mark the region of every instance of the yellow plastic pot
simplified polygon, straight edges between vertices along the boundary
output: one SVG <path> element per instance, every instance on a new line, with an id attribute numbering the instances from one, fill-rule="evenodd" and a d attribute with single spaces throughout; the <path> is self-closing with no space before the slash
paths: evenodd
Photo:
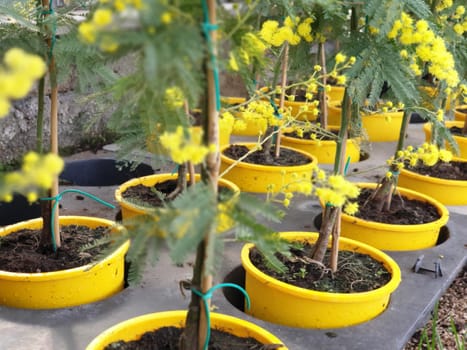
<path id="1" fill-rule="evenodd" d="M 467 137 L 465 137 L 453 135 L 453 137 L 457 144 L 459 148 L 459 158 L 466 159 L 467 161 Z M 425 123 L 423 127 L 425 134 L 425 138 L 427 142 L 430 142 L 431 138 L 431 123 Z M 464 122 L 460 121 L 446 121 L 445 124 L 447 128 L 456 127 L 463 129 Z M 447 149 L 452 151 L 452 150 L 448 143 L 446 141 L 446 147 Z"/>
<path id="2" fill-rule="evenodd" d="M 246 244 L 241 251 L 241 260 L 246 273 L 245 288 L 250 298 L 251 304 L 248 314 L 263 320 L 287 326 L 305 328 L 331 328 L 346 327 L 362 323 L 372 319 L 380 314 L 387 308 L 391 294 L 398 286 L 401 280 L 401 272 L 396 262 L 386 254 L 366 244 L 345 238 L 340 238 L 339 243 L 339 250 L 348 250 L 370 255 L 374 259 L 383 263 L 385 267 L 393 275 L 386 285 L 372 291 L 356 293 L 335 293 L 309 290 L 291 285 L 273 278 L 263 273 L 252 264 L 249 258 L 249 253 L 254 244 Z M 285 232 L 280 235 L 290 241 L 315 242 L 318 236 L 316 232 Z"/>
<path id="3" fill-rule="evenodd" d="M 175 180 L 178 176 L 175 174 L 156 174 L 132 179 L 120 185 L 115 191 L 115 197 L 121 208 L 123 219 L 128 219 L 140 215 L 148 214 L 151 210 L 150 208 L 132 203 L 124 199 L 122 195 L 128 188 L 139 185 L 143 185 L 148 187 L 152 187 L 158 183 L 170 180 Z M 232 227 L 232 223 L 228 216 L 224 215 L 221 215 L 218 225 L 218 232 L 223 232 Z M 236 184 L 224 179 L 219 179 L 219 186 L 227 187 L 236 194 L 240 194 L 240 190 Z M 200 181 L 200 174 L 195 174 L 195 181 Z M 228 210 L 228 203 L 222 203 L 226 206 L 226 210 Z"/>
<path id="4" fill-rule="evenodd" d="M 370 245 L 378 249 L 393 251 L 405 251 L 429 248 L 435 246 L 438 238 L 440 229 L 448 222 L 449 217 L 449 213 L 446 207 L 436 200 L 427 196 L 427 195 L 404 188 L 398 186 L 397 189 L 399 194 L 406 198 L 427 202 L 436 207 L 438 212 L 441 216 L 438 220 L 428 223 L 413 225 L 402 225 L 388 224 L 363 220 L 359 218 L 342 213 L 341 224 L 341 235 Z M 376 188 L 376 183 L 358 183 L 359 187 L 364 188 Z M 399 185 L 402 186 L 401 182 L 399 178 Z"/>
<path id="5" fill-rule="evenodd" d="M 467 181 L 463 181 L 443 179 L 419 174 L 415 172 L 405 169 L 401 169 L 398 184 L 404 187 L 424 194 L 446 205 L 467 205 Z M 458 158 L 454 160 L 458 161 L 467 162 L 467 160 Z"/>
<path id="6" fill-rule="evenodd" d="M 298 120 L 314 121 L 317 120 L 318 116 L 307 110 L 302 110 L 307 107 L 307 103 L 302 101 L 291 101 L 286 98 L 284 101 L 284 108 L 286 108 L 290 109 L 291 116 L 296 118 Z M 280 102 L 278 99 L 276 102 L 278 106 Z M 308 105 L 310 104 L 309 102 Z"/>
<path id="7" fill-rule="evenodd" d="M 456 107 L 454 111 L 454 116 L 456 121 L 465 121 L 465 120 L 467 116 L 467 112 L 464 111 L 466 111 L 467 109 L 467 105 L 461 105 Z M 464 112 L 462 112 L 460 111 L 463 110 Z"/>
<path id="8" fill-rule="evenodd" d="M 245 129 L 241 130 L 232 130 L 232 135 L 243 136 L 257 136 L 266 132 L 267 126 L 262 120 L 257 120 L 251 119 L 243 120 L 242 113 L 243 112 L 235 112 L 234 115 L 237 118 L 242 119 L 246 125 Z M 230 105 L 235 105 L 243 103 L 247 100 L 241 97 L 221 97 L 221 102 Z M 226 143 L 221 143 L 221 146 L 228 144 Z"/>
<path id="9" fill-rule="evenodd" d="M 233 165 L 228 172 L 223 175 L 223 178 L 235 183 L 242 191 L 259 193 L 276 192 L 280 191 L 283 185 L 290 184 L 302 178 L 309 179 L 311 175 L 312 168 L 317 165 L 317 161 L 316 157 L 301 150 L 295 149 L 288 147 L 280 147 L 293 150 L 304 155 L 310 159 L 309 163 L 303 165 L 291 166 L 282 166 L 262 165 L 240 162 L 226 156 L 222 153 L 228 146 L 221 147 L 221 157 L 220 172 L 222 173 Z M 237 145 L 243 145 L 252 150 L 256 145 L 255 143 L 237 143 Z M 271 184 L 274 187 L 271 189 Z"/>
<path id="10" fill-rule="evenodd" d="M 136 340 L 140 339 L 143 334 L 149 331 L 153 331 L 163 327 L 185 327 L 186 311 L 167 311 L 139 316 L 120 323 L 106 330 L 94 339 L 86 348 L 86 350 L 103 350 L 107 345 L 120 340 L 127 341 Z M 227 315 L 211 313 L 211 324 L 214 329 L 218 329 L 229 333 L 239 337 L 251 337 L 264 344 L 283 344 L 280 340 L 272 334 L 256 325 L 252 323 Z M 285 346 L 279 348 L 279 350 L 288 350 Z"/>
<path id="11" fill-rule="evenodd" d="M 336 152 L 336 141 L 324 140 L 319 141 L 315 140 L 293 137 L 282 134 L 281 137 L 281 145 L 291 147 L 295 149 L 299 149 L 315 156 L 320 164 L 334 164 Z M 346 150 L 345 157 L 346 161 L 350 157 L 350 163 L 358 162 L 360 158 L 360 149 L 356 139 L 348 139 L 346 143 Z M 330 127 L 331 130 L 338 130 L 338 126 L 334 128 Z"/>
<path id="12" fill-rule="evenodd" d="M 374 142 L 381 142 L 398 141 L 403 117 L 403 111 L 398 112 L 393 112 L 369 114 L 365 114 L 361 113 L 362 126 L 368 137 L 368 140 Z M 332 101 L 328 103 L 328 123 L 334 125 L 340 125 L 341 119 L 341 101 Z"/>
<path id="13" fill-rule="evenodd" d="M 302 120 L 313 121 L 317 120 L 318 115 L 314 115 L 311 111 L 303 110 L 306 105 L 311 103 L 309 102 L 307 103 L 303 101 L 293 101 L 289 100 L 285 96 L 284 104 L 284 108 L 290 110 L 290 115 L 298 120 Z M 280 103 L 280 99 L 275 97 L 274 102 L 279 108 Z M 259 90 L 264 93 L 268 93 L 269 89 L 266 87 L 264 87 Z"/>
<path id="14" fill-rule="evenodd" d="M 340 102 L 343 100 L 345 89 L 345 87 L 332 85 L 331 88 L 331 89 L 328 93 L 327 91 L 327 96 L 328 96 L 330 101 L 336 101 Z"/>
<path id="15" fill-rule="evenodd" d="M 50 309 L 70 307 L 100 301 L 117 293 L 124 288 L 124 258 L 130 244 L 128 240 L 108 256 L 98 262 L 80 267 L 59 271 L 39 273 L 20 273 L 0 271 L 0 304 L 12 307 L 35 309 Z M 112 221 L 99 218 L 74 216 L 64 216 L 59 218 L 61 225 L 84 225 L 92 228 L 100 226 L 115 227 L 115 231 L 124 230 L 123 226 L 119 225 Z M 4 236 L 23 229 L 42 229 L 42 219 L 39 218 L 0 228 L 0 236 Z"/>

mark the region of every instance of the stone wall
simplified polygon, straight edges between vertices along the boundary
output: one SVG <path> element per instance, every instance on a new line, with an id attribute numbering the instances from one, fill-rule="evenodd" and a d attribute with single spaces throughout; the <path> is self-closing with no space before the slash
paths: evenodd
<path id="1" fill-rule="evenodd" d="M 59 105 L 58 109 L 59 129 L 59 143 L 60 147 L 78 146 L 83 139 L 87 139 L 103 133 L 112 111 L 99 111 L 98 105 L 91 100 L 87 100 L 72 90 L 73 83 L 69 81 L 59 87 Z M 7 163 L 20 158 L 28 151 L 35 149 L 36 141 L 37 97 L 37 91 L 32 91 L 28 97 L 14 103 L 8 116 L 0 119 L 0 163 Z M 242 82 L 238 77 L 225 74 L 221 74 L 220 79 L 221 96 L 247 96 Z M 44 115 L 44 149 L 48 149 L 50 134 L 50 125 L 49 121 L 50 109 L 50 99 L 46 94 L 46 99 Z M 113 69 L 118 74 L 127 74 L 130 65 L 123 62 Z"/>
<path id="2" fill-rule="evenodd" d="M 59 93 L 59 105 L 58 109 L 59 129 L 59 143 L 60 147 L 78 146 L 83 138 L 85 138 L 93 135 L 97 135 L 105 130 L 106 122 L 111 114 L 98 112 L 98 108 L 96 104 L 89 101 L 84 101 L 83 97 L 70 90 Z M 37 95 L 34 91 L 23 100 L 15 102 L 10 111 L 9 115 L 0 120 L 0 162 L 5 162 L 7 163 L 19 158 L 29 150 L 34 150 L 36 146 Z M 48 149 L 49 145 L 50 131 L 50 99 L 46 96 L 44 116 L 44 149 Z"/>

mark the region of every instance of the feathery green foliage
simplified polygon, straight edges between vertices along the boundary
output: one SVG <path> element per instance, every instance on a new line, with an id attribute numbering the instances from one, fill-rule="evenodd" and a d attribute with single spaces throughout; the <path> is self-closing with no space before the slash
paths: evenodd
<path id="1" fill-rule="evenodd" d="M 72 81 L 76 81 L 77 92 L 88 92 L 95 89 L 105 83 L 109 83 L 115 79 L 115 75 L 109 66 L 109 58 L 101 54 L 97 49 L 84 44 L 78 39 L 76 31 L 76 23 L 68 14 L 75 8 L 71 7 L 55 9 L 54 14 L 41 19 L 41 14 L 45 10 L 40 6 L 19 6 L 17 2 L 12 2 L 7 5 L 0 5 L 0 15 L 7 19 L 4 23 L 0 23 L 0 35 L 2 42 L 0 49 L 0 58 L 9 49 L 13 47 L 21 48 L 30 53 L 41 55 L 47 62 L 50 52 L 45 41 L 46 35 L 56 33 L 56 39 L 53 49 L 57 67 L 59 83 L 73 77 Z"/>
<path id="2" fill-rule="evenodd" d="M 416 81 L 412 73 L 406 63 L 401 58 L 396 47 L 387 42 L 380 41 L 375 41 L 371 36 L 364 33 L 360 33 L 356 36 L 351 38 L 346 43 L 346 52 L 350 55 L 358 57 L 357 61 L 349 70 L 346 74 L 349 80 L 348 92 L 355 102 L 361 105 L 368 99 L 370 105 L 375 105 L 381 97 L 383 84 L 385 83 L 391 88 L 391 92 L 386 94 L 386 98 L 391 97 L 398 102 L 402 102 L 408 106 L 413 106 L 418 104 L 420 100 L 420 96 L 416 86 Z"/>
<path id="3" fill-rule="evenodd" d="M 154 249 L 160 249 L 163 240 L 169 249 L 172 260 L 177 263 L 183 263 L 203 239 L 211 224 L 217 224 L 220 215 L 228 217 L 235 225 L 238 239 L 254 243 L 277 270 L 284 270 L 283 266 L 273 254 L 277 251 L 286 252 L 288 244 L 280 240 L 275 232 L 260 222 L 262 220 L 278 222 L 284 213 L 272 205 L 246 194 L 230 197 L 227 202 L 228 210 L 221 213 L 212 190 L 208 185 L 201 182 L 190 187 L 176 198 L 161 208 L 155 208 L 154 213 L 150 215 L 134 218 L 129 221 L 125 221 L 125 225 L 131 228 L 128 233 L 132 240 L 132 244 L 127 257 L 131 262 L 131 278 L 141 276 L 141 272 L 145 262 L 145 258 L 154 254 Z M 221 264 L 224 241 L 220 231 L 208 242 L 214 246 L 215 255 L 209 256 L 205 263 L 205 270 L 214 273 Z"/>

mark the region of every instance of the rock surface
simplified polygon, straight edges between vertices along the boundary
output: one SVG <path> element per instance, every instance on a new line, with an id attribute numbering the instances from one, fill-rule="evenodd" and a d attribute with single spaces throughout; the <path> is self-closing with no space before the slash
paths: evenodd
<path id="1" fill-rule="evenodd" d="M 91 101 L 85 100 L 75 92 L 70 90 L 59 94 L 59 105 L 58 110 L 59 128 L 59 141 L 60 147 L 77 146 L 83 138 L 101 134 L 106 128 L 106 123 L 111 113 L 100 112 L 98 106 Z M 0 128 L 2 135 L 0 139 L 0 162 L 10 162 L 20 157 L 29 150 L 36 148 L 37 95 L 34 92 L 26 98 L 15 103 L 12 107 L 9 115 L 0 120 Z M 46 96 L 44 115 L 44 125 L 43 129 L 44 149 L 48 148 L 50 133 L 50 98 Z"/>

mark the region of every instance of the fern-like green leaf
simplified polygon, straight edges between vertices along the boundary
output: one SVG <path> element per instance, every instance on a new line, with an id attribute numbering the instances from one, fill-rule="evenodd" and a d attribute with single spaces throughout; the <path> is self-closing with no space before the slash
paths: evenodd
<path id="1" fill-rule="evenodd" d="M 201 182 L 200 182 L 189 187 L 180 195 L 176 199 L 169 203 L 168 207 L 164 209 L 158 223 L 159 228 L 166 234 L 166 238 L 170 251 L 171 258 L 176 262 L 183 262 L 186 258 L 210 232 L 215 230 L 217 211 L 217 201 L 211 187 Z M 196 202 L 196 206 L 192 205 Z"/>

